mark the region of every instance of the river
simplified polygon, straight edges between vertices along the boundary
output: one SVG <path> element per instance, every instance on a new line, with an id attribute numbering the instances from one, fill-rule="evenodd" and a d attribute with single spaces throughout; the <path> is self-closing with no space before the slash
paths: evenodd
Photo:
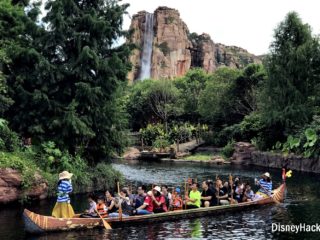
<path id="1" fill-rule="evenodd" d="M 29 236 L 25 234 L 21 217 L 23 206 L 16 204 L 12 204 L 0 207 L 0 239 L 37 239 L 41 240 L 62 239 L 148 239 L 188 238 L 213 239 L 314 239 L 320 239 L 320 233 L 310 233 L 302 232 L 298 233 L 272 232 L 272 223 L 287 224 L 317 224 L 320 219 L 320 186 L 319 175 L 293 172 L 293 176 L 287 180 L 287 192 L 285 202 L 281 204 L 265 206 L 250 210 L 222 215 L 169 222 L 165 222 L 115 228 L 110 231 L 102 229 L 96 229 L 83 231 L 60 233 L 55 233 L 39 236 Z M 222 165 L 221 166 L 204 164 L 163 162 L 157 163 L 133 162 L 119 162 L 112 164 L 115 168 L 122 172 L 127 180 L 135 186 L 140 183 L 150 184 L 165 184 L 169 186 L 180 186 L 183 190 L 183 180 L 189 177 L 197 178 L 198 182 L 205 179 L 214 179 L 217 174 L 222 179 L 227 180 L 230 173 L 234 176 L 240 176 L 240 178 L 253 184 L 253 179 L 268 169 L 253 167 Z M 28 208 L 42 214 L 50 214 L 54 204 L 55 198 L 26 205 Z M 83 211 L 86 207 L 86 199 L 85 195 L 72 196 L 72 203 L 76 212 Z M 281 170 L 269 170 L 273 178 L 273 185 L 278 186 L 281 182 Z"/>

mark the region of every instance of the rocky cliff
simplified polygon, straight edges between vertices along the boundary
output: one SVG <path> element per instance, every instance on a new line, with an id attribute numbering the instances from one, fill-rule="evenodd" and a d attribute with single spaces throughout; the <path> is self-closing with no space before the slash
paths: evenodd
<path id="1" fill-rule="evenodd" d="M 43 199 L 47 197 L 48 184 L 39 174 L 35 174 L 34 179 L 34 184 L 27 190 L 22 188 L 22 177 L 20 172 L 16 170 L 9 168 L 0 168 L 0 203 L 6 203 L 18 200 L 27 197 L 31 199 Z"/>
<path id="2" fill-rule="evenodd" d="M 226 66 L 234 68 L 241 68 L 250 63 L 261 63 L 260 57 L 255 56 L 244 49 L 237 47 L 214 43 L 210 36 L 207 34 L 198 35 L 194 33 L 190 34 L 187 26 L 182 20 L 178 11 L 167 7 L 158 7 L 153 14 L 153 31 L 151 63 L 150 77 L 155 79 L 168 78 L 184 75 L 191 67 L 202 67 L 208 72 L 214 72 L 219 66 Z M 133 32 L 131 37 L 128 41 L 134 43 L 137 47 L 131 56 L 131 61 L 133 65 L 133 69 L 128 76 L 130 82 L 139 78 L 142 64 L 145 64 L 141 61 L 143 49 L 146 45 L 145 33 L 149 32 L 146 15 L 149 13 L 142 11 L 133 16 L 130 28 Z"/>

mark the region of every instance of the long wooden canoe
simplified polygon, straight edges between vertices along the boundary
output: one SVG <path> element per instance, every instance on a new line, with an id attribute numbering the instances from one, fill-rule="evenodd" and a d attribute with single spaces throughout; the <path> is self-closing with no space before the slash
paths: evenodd
<path id="1" fill-rule="evenodd" d="M 213 206 L 213 207 L 184 210 L 172 211 L 164 213 L 145 215 L 139 215 L 127 217 L 123 217 L 121 220 L 118 218 L 105 218 L 105 220 L 113 226 L 124 224 L 134 224 L 150 222 L 172 220 L 176 219 L 200 217 L 233 211 L 237 211 L 253 207 L 270 204 L 283 201 L 285 189 L 285 182 L 281 186 L 274 190 L 272 196 L 255 201 L 241 203 L 237 204 Z M 55 231 L 66 231 L 80 229 L 88 229 L 98 227 L 103 227 L 101 219 L 97 218 L 80 218 L 79 214 L 72 218 L 56 218 L 49 216 L 40 215 L 25 209 L 23 214 L 26 232 L 36 234 Z"/>

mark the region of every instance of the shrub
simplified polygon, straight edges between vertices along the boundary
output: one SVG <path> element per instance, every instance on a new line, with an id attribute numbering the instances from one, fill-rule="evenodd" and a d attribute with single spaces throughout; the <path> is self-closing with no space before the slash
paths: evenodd
<path id="1" fill-rule="evenodd" d="M 160 151 L 160 152 L 164 150 L 170 146 L 170 144 L 169 140 L 162 136 L 158 136 L 160 137 L 157 137 L 153 144 L 153 148 L 159 149 Z"/>
<path id="2" fill-rule="evenodd" d="M 14 132 L 8 127 L 8 122 L 5 120 L 0 118 L 0 151 L 7 151 L 12 152 L 18 149 L 20 141 L 18 135 Z"/>
<path id="3" fill-rule="evenodd" d="M 233 154 L 234 150 L 234 146 L 235 142 L 234 140 L 230 141 L 229 141 L 227 145 L 223 147 L 222 152 L 221 152 L 226 158 L 230 158 Z"/>
<path id="4" fill-rule="evenodd" d="M 155 141 L 158 137 L 165 137 L 166 134 L 165 133 L 164 125 L 163 124 L 159 124 L 151 125 L 153 124 L 148 124 L 146 128 L 140 129 L 141 136 L 143 141 L 144 145 L 151 146 L 152 146 Z"/>

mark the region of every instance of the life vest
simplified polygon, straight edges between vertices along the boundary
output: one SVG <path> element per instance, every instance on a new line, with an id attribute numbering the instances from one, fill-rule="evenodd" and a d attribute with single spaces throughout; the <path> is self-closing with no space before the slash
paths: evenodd
<path id="1" fill-rule="evenodd" d="M 106 208 L 106 205 L 103 203 L 98 203 L 97 205 L 97 209 L 98 213 L 102 216 L 100 217 L 106 218 L 108 215 Z"/>
<path id="2" fill-rule="evenodd" d="M 183 209 L 183 199 L 182 201 L 181 197 L 174 195 L 173 198 L 172 207 L 173 205 L 173 210 L 179 210 Z"/>

